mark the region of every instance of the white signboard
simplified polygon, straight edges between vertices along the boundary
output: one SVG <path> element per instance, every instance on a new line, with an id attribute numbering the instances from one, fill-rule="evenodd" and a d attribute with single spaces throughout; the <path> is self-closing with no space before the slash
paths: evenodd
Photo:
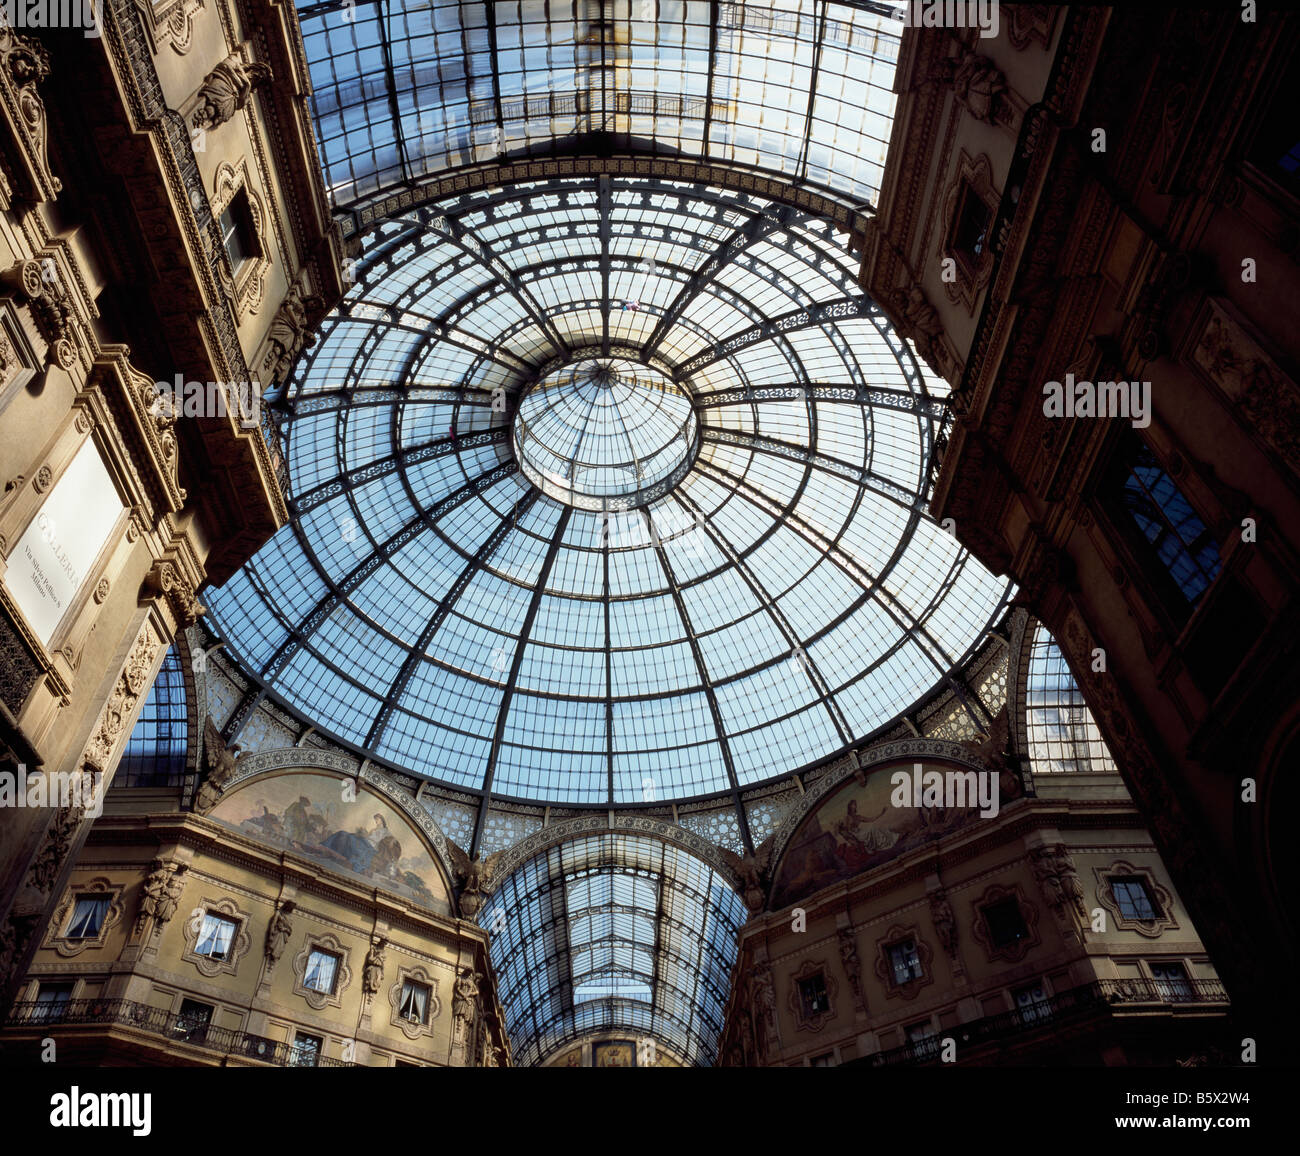
<path id="1" fill-rule="evenodd" d="M 124 507 L 92 439 L 86 440 L 8 556 L 4 582 L 16 604 L 43 644 L 48 644 L 103 548 Z"/>

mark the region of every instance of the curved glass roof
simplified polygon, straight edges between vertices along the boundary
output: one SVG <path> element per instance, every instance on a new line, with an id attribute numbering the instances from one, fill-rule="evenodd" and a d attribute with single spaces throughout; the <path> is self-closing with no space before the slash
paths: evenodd
<path id="1" fill-rule="evenodd" d="M 892 85 L 901 29 L 897 5 L 790 0 L 711 3 L 707 0 L 435 0 L 406 4 L 391 0 L 297 0 L 313 89 L 312 104 L 327 183 L 336 206 L 344 209 L 463 167 L 559 153 L 610 151 L 653 152 L 779 176 L 793 185 L 824 190 L 853 203 L 875 202 L 880 185 L 895 101 Z"/>
<path id="2" fill-rule="evenodd" d="M 515 455 L 526 478 L 549 496 L 586 509 L 624 509 L 640 505 L 667 491 L 686 473 L 698 444 L 699 422 L 688 393 L 663 373 L 621 358 L 586 358 L 555 373 L 524 392 L 514 420 L 513 439 Z"/>
<path id="3" fill-rule="evenodd" d="M 479 925 L 494 928 L 489 948 L 516 1067 L 539 1064 L 568 1042 L 609 1028 L 653 1036 L 690 1064 L 708 1065 L 715 1059 L 745 908 L 731 886 L 706 864 L 678 848 L 648 837 L 603 833 L 557 845 L 536 856 L 503 880 L 478 916 Z"/>
<path id="4" fill-rule="evenodd" d="M 253 675 L 319 729 L 375 757 L 459 789 L 557 804 L 624 804 L 736 791 L 833 753 L 881 728 L 947 676 L 985 632 L 1009 591 L 926 516 L 933 443 L 944 419 L 947 384 L 928 374 L 855 282 L 855 262 L 829 224 L 760 198 L 703 186 L 613 176 L 551 181 L 474 193 L 385 222 L 370 236 L 355 286 L 296 368 L 278 404 L 290 476 L 292 521 L 206 603 L 229 646 Z M 672 384 L 690 399 L 698 443 L 685 474 L 643 504 L 624 510 L 589 510 L 539 491 L 515 460 L 515 418 L 538 384 L 594 361 Z M 657 393 L 627 397 L 628 420 L 658 429 Z M 533 420 L 561 424 L 565 394 Z"/>

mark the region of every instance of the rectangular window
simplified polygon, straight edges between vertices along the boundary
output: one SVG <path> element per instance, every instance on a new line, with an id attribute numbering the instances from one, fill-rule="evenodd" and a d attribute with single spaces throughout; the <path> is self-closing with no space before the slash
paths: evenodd
<path id="1" fill-rule="evenodd" d="M 981 909 L 991 941 L 994 947 L 999 949 L 1013 945 L 1026 938 L 1028 933 L 1017 899 L 1013 896 L 988 905 Z"/>
<path id="2" fill-rule="evenodd" d="M 894 985 L 901 985 L 922 977 L 923 971 L 914 940 L 909 939 L 889 946 L 888 950 L 892 968 Z"/>
<path id="3" fill-rule="evenodd" d="M 309 955 L 303 983 L 305 988 L 326 994 L 333 994 L 339 959 L 337 955 L 314 948 Z"/>
<path id="4" fill-rule="evenodd" d="M 1144 922 L 1153 921 L 1160 918 L 1160 913 L 1143 879 L 1138 877 L 1112 877 L 1109 882 L 1120 913 L 1124 918 Z"/>
<path id="5" fill-rule="evenodd" d="M 1013 994 L 1019 1019 L 1023 1023 L 1029 1023 L 1050 1018 L 1052 1012 L 1041 982 L 1015 990 Z"/>
<path id="6" fill-rule="evenodd" d="M 1161 467 L 1152 450 L 1140 441 L 1122 485 L 1122 505 L 1183 598 L 1189 606 L 1195 606 L 1219 573 L 1221 564 L 1218 544 L 1170 475 Z"/>
<path id="7" fill-rule="evenodd" d="M 411 980 L 404 980 L 399 1005 L 399 1015 L 408 1022 L 424 1024 L 428 1023 L 429 989 L 427 985 Z"/>
<path id="8" fill-rule="evenodd" d="M 834 1052 L 811 1057 L 810 1066 L 815 1067 L 828 1067 L 833 1066 Z"/>
<path id="9" fill-rule="evenodd" d="M 305 1066 L 314 1067 L 318 1065 L 323 1047 L 323 1039 L 299 1031 L 295 1035 L 290 1053 L 289 1062 L 290 1066 Z"/>
<path id="10" fill-rule="evenodd" d="M 802 1010 L 805 1018 L 811 1018 L 829 1010 L 829 1001 L 823 974 L 819 973 L 812 976 L 799 979 L 797 983 Z"/>
<path id="11" fill-rule="evenodd" d="M 110 900 L 107 896 L 79 896 L 76 900 L 73 912 L 64 937 L 71 939 L 93 939 L 98 937 L 109 908 Z"/>
<path id="12" fill-rule="evenodd" d="M 1194 999 L 1194 990 L 1183 965 L 1179 963 L 1151 963 L 1150 968 L 1158 994 L 1164 1002 L 1185 1002 Z"/>
<path id="13" fill-rule="evenodd" d="M 229 919 L 209 912 L 204 914 L 195 954 L 217 960 L 226 960 L 231 949 L 238 924 Z"/>
<path id="14" fill-rule="evenodd" d="M 62 1019 L 65 1009 L 71 998 L 73 983 L 43 983 L 39 987 L 33 1019 L 39 1022 L 55 1022 Z"/>
<path id="15" fill-rule="evenodd" d="M 988 234 L 992 223 L 993 215 L 988 206 L 969 184 L 963 183 L 953 227 L 952 244 L 954 252 L 964 258 L 967 265 L 975 265 L 983 254 L 988 242 Z"/>
<path id="16" fill-rule="evenodd" d="M 262 256 L 253 222 L 246 191 L 240 188 L 235 194 L 230 203 L 220 216 L 220 228 L 232 269 L 237 273 L 246 261 L 255 260 Z"/>

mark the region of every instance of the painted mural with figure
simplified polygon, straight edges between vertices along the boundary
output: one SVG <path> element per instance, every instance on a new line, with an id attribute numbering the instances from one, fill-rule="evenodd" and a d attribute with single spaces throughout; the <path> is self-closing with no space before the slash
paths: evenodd
<path id="1" fill-rule="evenodd" d="M 776 911 L 829 884 L 852 877 L 862 870 L 888 861 L 921 844 L 948 833 L 979 816 L 979 806 L 894 806 L 891 774 L 901 769 L 913 774 L 913 763 L 902 767 L 893 766 L 874 768 L 863 783 L 852 777 L 806 818 L 793 836 L 775 875 L 770 906 Z"/>
<path id="2" fill-rule="evenodd" d="M 440 912 L 450 912 L 449 891 L 421 835 L 389 803 L 365 789 L 345 792 L 341 787 L 352 783 L 328 775 L 293 773 L 254 781 L 220 801 L 209 817 L 252 837 L 298 853 L 340 873 L 358 877 Z"/>

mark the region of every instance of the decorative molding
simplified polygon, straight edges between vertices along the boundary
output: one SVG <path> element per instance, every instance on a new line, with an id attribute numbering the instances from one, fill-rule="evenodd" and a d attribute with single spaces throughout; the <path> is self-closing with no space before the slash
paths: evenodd
<path id="1" fill-rule="evenodd" d="M 1131 930 L 1148 939 L 1158 938 L 1165 930 L 1176 930 L 1180 927 L 1174 915 L 1171 893 L 1159 883 L 1150 868 L 1137 866 L 1125 860 L 1115 860 L 1109 866 L 1093 868 L 1097 883 L 1097 895 L 1099 903 L 1111 913 L 1116 929 Z M 1137 920 L 1124 916 L 1114 894 L 1111 882 L 1111 876 L 1129 876 L 1141 879 L 1159 910 L 1157 917 L 1150 921 Z"/>
<path id="2" fill-rule="evenodd" d="M 295 980 L 293 990 L 295 994 L 303 997 L 309 1006 L 318 1011 L 328 1006 L 342 1007 L 341 995 L 351 983 L 352 973 L 349 965 L 350 949 L 343 945 L 337 937 L 331 934 L 312 934 L 307 937 L 301 950 L 294 958 L 292 963 Z M 307 962 L 313 950 L 321 950 L 337 956 L 339 960 L 332 992 L 326 993 L 304 987 Z"/>
<path id="3" fill-rule="evenodd" d="M 186 55 L 193 45 L 194 16 L 204 8 L 204 0 L 166 0 L 162 3 L 153 2 L 151 9 L 153 18 L 153 34 L 159 46 L 167 44 L 179 55 Z"/>
<path id="4" fill-rule="evenodd" d="M 18 147 L 19 166 L 6 172 L 6 177 L 15 178 L 18 190 L 25 199 L 37 202 L 55 200 L 63 185 L 49 167 L 47 144 L 47 118 L 44 104 L 37 90 L 51 74 L 49 51 L 40 40 L 18 35 L 5 14 L 0 16 L 0 110 Z"/>
<path id="5" fill-rule="evenodd" d="M 407 1038 L 413 1041 L 421 1037 L 434 1035 L 434 1023 L 443 1008 L 438 995 L 438 979 L 430 974 L 423 966 L 410 967 L 399 965 L 397 981 L 388 988 L 388 999 L 391 1011 L 390 1023 L 400 1029 Z M 401 992 L 407 980 L 425 985 L 429 990 L 429 1007 L 425 1022 L 413 1022 L 400 1016 Z"/>
<path id="6" fill-rule="evenodd" d="M 806 960 L 797 971 L 792 974 L 787 1003 L 793 1014 L 797 1030 L 819 1032 L 827 1022 L 835 1017 L 834 1000 L 839 985 L 830 973 L 825 960 Z M 806 1018 L 799 983 L 818 975 L 822 976 L 827 998 L 827 1008 Z"/>
<path id="7" fill-rule="evenodd" d="M 973 315 L 978 297 L 988 283 L 994 267 L 994 256 L 991 233 L 1001 197 L 994 185 L 990 158 L 984 152 L 972 158 L 964 149 L 959 153 L 954 174 L 943 200 L 942 218 L 945 223 L 939 250 L 941 255 L 954 257 L 959 274 L 956 280 L 943 283 L 949 301 L 960 304 Z M 954 238 L 966 188 L 984 205 L 989 214 L 989 233 L 986 237 L 983 251 L 971 266 L 968 256 L 954 247 Z"/>
<path id="8" fill-rule="evenodd" d="M 263 301 L 267 277 L 272 267 L 271 250 L 268 241 L 267 212 L 261 197 L 249 180 L 247 158 L 241 158 L 237 166 L 223 161 L 215 172 L 212 214 L 218 220 L 241 189 L 246 196 L 250 215 L 261 255 L 248 263 L 242 275 L 232 270 L 235 279 L 232 289 L 237 316 L 246 312 L 254 315 Z"/>
<path id="9" fill-rule="evenodd" d="M 236 975 L 239 962 L 251 947 L 251 937 L 248 930 L 251 914 L 240 909 L 233 898 L 226 897 L 215 901 L 204 898 L 185 922 L 183 929 L 186 943 L 182 959 L 195 965 L 200 973 L 210 978 L 223 974 Z M 225 917 L 235 922 L 237 927 L 230 949 L 222 961 L 198 954 L 196 950 L 204 916 L 209 913 Z"/>
<path id="10" fill-rule="evenodd" d="M 80 767 L 106 776 L 115 763 L 113 755 L 119 741 L 135 718 L 137 705 L 153 681 L 161 643 L 147 622 L 137 640 L 101 712 L 97 726 L 80 760 Z"/>
<path id="11" fill-rule="evenodd" d="M 1001 960 L 1012 963 L 1020 961 L 1034 947 L 1042 943 L 1038 931 L 1038 913 L 1036 907 L 1025 898 L 1018 883 L 1007 885 L 994 883 L 980 897 L 972 902 L 972 928 L 973 936 L 984 949 L 990 961 Z M 1012 943 L 999 946 L 994 945 L 983 910 L 990 905 L 1010 899 L 1016 902 L 1027 933 L 1024 937 Z"/>
<path id="12" fill-rule="evenodd" d="M 915 999 L 921 989 L 935 982 L 932 965 L 933 951 L 920 935 L 917 926 L 894 924 L 878 942 L 878 949 L 874 969 L 886 990 L 886 995 L 888 999 L 901 998 L 909 1001 Z M 890 948 L 909 940 L 913 941 L 922 971 L 921 976 L 900 984 L 895 981 L 893 965 L 889 952 Z"/>
<path id="13" fill-rule="evenodd" d="M 54 949 L 63 958 L 71 958 L 88 949 L 98 949 L 104 946 L 109 930 L 121 921 L 124 912 L 123 895 L 126 885 L 113 883 L 106 877 L 97 877 L 83 884 L 70 885 L 63 901 L 56 909 L 47 927 L 43 948 Z M 76 901 L 85 896 L 110 899 L 109 907 L 95 937 L 73 939 L 66 936 L 63 930 L 75 909 Z"/>

